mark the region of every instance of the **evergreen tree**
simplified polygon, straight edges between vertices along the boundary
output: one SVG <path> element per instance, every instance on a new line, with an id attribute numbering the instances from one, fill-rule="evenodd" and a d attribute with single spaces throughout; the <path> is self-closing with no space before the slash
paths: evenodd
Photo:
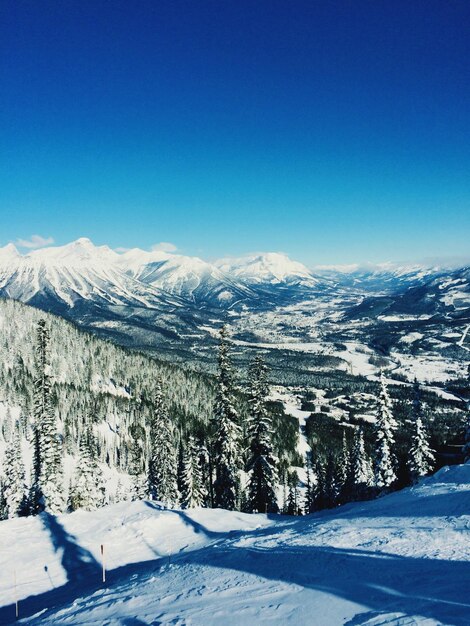
<path id="1" fill-rule="evenodd" d="M 328 455 L 324 475 L 324 503 L 326 508 L 333 508 L 338 504 L 341 486 L 338 468 L 334 455 L 330 452 Z"/>
<path id="2" fill-rule="evenodd" d="M 324 464 L 320 458 L 317 458 L 315 465 L 315 469 L 316 483 L 313 488 L 314 500 L 314 510 L 317 511 L 326 508 L 327 504 L 326 492 L 325 485 L 325 468 Z"/>
<path id="3" fill-rule="evenodd" d="M 267 368 L 261 357 L 257 356 L 250 368 L 250 389 L 249 393 L 250 415 L 249 421 L 250 457 L 247 466 L 249 477 L 247 503 L 250 512 L 258 512 L 275 513 L 279 511 L 276 496 L 277 475 L 276 468 L 276 459 L 274 455 L 271 440 L 272 433 L 271 418 L 267 408 L 269 389 L 267 378 Z"/>
<path id="4" fill-rule="evenodd" d="M 284 513 L 288 515 L 297 515 L 297 505 L 296 500 L 295 489 L 292 483 L 289 487 L 288 492 Z"/>
<path id="5" fill-rule="evenodd" d="M 235 406 L 235 388 L 233 371 L 229 352 L 227 327 L 223 326 L 220 332 L 220 338 L 218 358 L 218 367 L 217 390 L 214 411 L 215 432 L 213 448 L 214 452 L 215 475 L 214 490 L 214 503 L 216 507 L 235 511 L 238 502 L 240 455 L 240 428 L 238 424 L 238 416 Z"/>
<path id="6" fill-rule="evenodd" d="M 148 494 L 151 499 L 160 501 L 166 506 L 171 508 L 178 504 L 177 474 L 177 463 L 175 443 L 172 425 L 168 415 L 160 381 L 157 381 L 150 424 L 150 454 L 148 476 Z"/>
<path id="7" fill-rule="evenodd" d="M 302 512 L 300 504 L 299 491 L 299 477 L 296 471 L 294 471 L 289 473 L 287 480 L 288 488 L 288 493 L 283 512 L 288 515 L 302 515 Z"/>
<path id="8" fill-rule="evenodd" d="M 394 434 L 397 424 L 392 414 L 391 405 L 391 401 L 389 397 L 384 375 L 382 371 L 380 382 L 380 390 L 378 402 L 378 412 L 376 426 L 376 450 L 374 466 L 374 472 L 375 486 L 381 490 L 388 489 L 397 479 L 395 471 L 396 462 L 394 452 Z"/>
<path id="9" fill-rule="evenodd" d="M 468 415 L 467 420 L 465 431 L 465 437 L 464 444 L 462 450 L 463 456 L 464 458 L 464 462 L 468 462 L 470 459 L 470 402 L 467 402 L 467 411 Z M 467 388 L 470 392 L 470 363 L 467 368 Z"/>
<path id="10" fill-rule="evenodd" d="M 18 428 L 15 428 L 13 437 L 5 451 L 4 467 L 3 495 L 5 500 L 6 514 L 9 518 L 17 516 L 20 512 L 25 503 L 26 488 L 25 483 L 25 472 L 22 458 L 21 447 L 21 442 Z"/>
<path id="11" fill-rule="evenodd" d="M 13 427 L 12 426 L 12 420 L 10 407 L 7 407 L 6 414 L 3 422 L 2 429 L 4 441 L 8 443 L 9 442 L 11 441 Z"/>
<path id="12" fill-rule="evenodd" d="M 349 468 L 349 473 L 347 481 L 347 489 L 350 500 L 354 501 L 359 500 L 363 500 L 366 496 L 369 490 L 374 484 L 374 475 L 371 462 L 365 450 L 364 437 L 362 428 L 358 428 L 355 433 L 354 442 L 351 454 L 351 458 Z"/>
<path id="13" fill-rule="evenodd" d="M 128 453 L 128 471 L 132 479 L 132 484 L 131 495 L 133 500 L 138 500 L 145 499 L 148 493 L 147 475 L 144 463 L 144 444 L 145 432 L 142 426 L 137 423 L 133 423 L 129 430 L 131 438 Z"/>
<path id="14" fill-rule="evenodd" d="M 114 502 L 117 503 L 127 501 L 129 498 L 128 490 L 125 487 L 120 479 L 118 479 L 116 490 L 114 497 Z"/>
<path id="15" fill-rule="evenodd" d="M 422 408 L 420 398 L 420 389 L 417 380 L 415 379 L 414 389 L 415 391 L 413 405 L 413 429 L 412 438 L 408 461 L 408 466 L 411 482 L 415 483 L 422 477 L 430 473 L 434 463 L 434 454 L 430 448 L 427 434 L 423 422 Z"/>
<path id="16" fill-rule="evenodd" d="M 468 408 L 469 412 L 469 416 L 467 420 L 466 430 L 465 435 L 465 442 L 463 447 L 462 450 L 464 458 L 464 462 L 466 462 L 470 461 L 470 407 Z"/>
<path id="17" fill-rule="evenodd" d="M 183 508 L 193 508 L 203 506 L 206 495 L 202 481 L 202 473 L 200 464 L 199 451 L 193 436 L 189 436 L 187 445 L 184 450 L 183 457 L 183 471 L 181 497 L 181 504 Z"/>
<path id="18" fill-rule="evenodd" d="M 34 384 L 34 418 L 38 439 L 35 443 L 35 452 L 37 456 L 35 460 L 38 483 L 32 486 L 32 491 L 40 501 L 40 507 L 53 514 L 61 513 L 64 509 L 62 458 L 61 442 L 57 431 L 56 420 L 51 400 L 51 384 L 49 372 L 49 348 L 50 336 L 45 320 L 40 319 L 37 326 L 36 361 L 37 374 Z"/>
<path id="19" fill-rule="evenodd" d="M 82 508 L 86 510 L 93 510 L 102 506 L 105 504 L 105 489 L 101 470 L 97 462 L 93 453 L 93 438 L 90 427 L 88 432 L 83 434 L 80 442 L 78 459 L 75 471 L 75 478 L 70 490 L 69 499 L 69 509 L 73 511 Z"/>
<path id="20" fill-rule="evenodd" d="M 4 486 L 3 481 L 0 480 L 0 521 L 2 521 L 8 519 L 8 511 L 6 499 L 4 493 Z"/>
<path id="21" fill-rule="evenodd" d="M 315 511 L 315 486 L 312 473 L 312 466 L 310 456 L 311 455 L 307 454 L 306 459 L 306 485 L 304 501 L 304 514 L 309 514 Z"/>

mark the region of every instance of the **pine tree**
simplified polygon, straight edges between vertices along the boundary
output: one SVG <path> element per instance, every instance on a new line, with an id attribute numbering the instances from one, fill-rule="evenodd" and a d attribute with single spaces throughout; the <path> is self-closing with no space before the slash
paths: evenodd
<path id="1" fill-rule="evenodd" d="M 365 450 L 364 437 L 362 428 L 358 428 L 355 433 L 353 447 L 351 453 L 347 483 L 348 499 L 352 501 L 363 500 L 366 496 L 368 491 L 374 484 L 374 476 L 371 462 Z"/>
<path id="2" fill-rule="evenodd" d="M 314 499 L 314 510 L 317 511 L 326 508 L 327 502 L 325 484 L 325 466 L 321 459 L 317 458 L 314 469 L 316 478 L 316 482 L 313 489 Z"/>
<path id="3" fill-rule="evenodd" d="M 312 469 L 310 456 L 311 455 L 307 454 L 306 459 L 306 486 L 304 500 L 304 514 L 309 514 L 314 512 L 315 508 L 315 490 L 314 477 L 312 474 Z"/>
<path id="4" fill-rule="evenodd" d="M 338 468 L 334 455 L 330 452 L 328 455 L 324 475 L 324 488 L 325 508 L 333 508 L 338 504 L 341 486 Z"/>
<path id="5" fill-rule="evenodd" d="M 128 451 L 128 471 L 132 479 L 132 486 L 131 495 L 133 500 L 138 500 L 145 499 L 148 493 L 147 476 L 144 464 L 144 444 L 145 432 L 142 426 L 137 423 L 133 423 L 129 429 L 129 433 L 131 438 Z"/>
<path id="6" fill-rule="evenodd" d="M 291 516 L 297 515 L 297 508 L 295 490 L 294 486 L 290 484 L 289 488 L 284 513 L 288 515 L 293 515 Z"/>
<path id="7" fill-rule="evenodd" d="M 470 461 L 470 401 L 467 404 L 467 411 L 468 415 L 467 420 L 465 431 L 465 437 L 464 444 L 462 450 L 463 455 L 464 459 L 464 463 Z M 467 388 L 470 392 L 470 363 L 467 368 Z"/>
<path id="8" fill-rule="evenodd" d="M 125 487 L 120 479 L 118 479 L 116 490 L 114 497 L 114 503 L 117 503 L 126 501 L 130 499 L 128 491 Z"/>
<path id="9" fill-rule="evenodd" d="M 206 495 L 202 480 L 202 475 L 198 448 L 194 437 L 190 435 L 187 445 L 184 450 L 183 457 L 183 474 L 182 479 L 181 502 L 182 508 L 193 508 L 203 506 Z"/>
<path id="10" fill-rule="evenodd" d="M 381 490 L 388 489 L 396 480 L 395 468 L 396 464 L 394 453 L 394 434 L 397 424 L 392 414 L 391 405 L 391 401 L 389 397 L 384 375 L 382 371 L 380 382 L 380 392 L 378 402 L 378 412 L 376 426 L 376 452 L 374 466 L 374 470 L 375 486 Z"/>
<path id="11" fill-rule="evenodd" d="M 300 505 L 299 486 L 299 476 L 295 470 L 288 474 L 287 480 L 288 490 L 287 497 L 284 502 L 283 513 L 290 515 L 302 515 L 302 509 Z"/>
<path id="12" fill-rule="evenodd" d="M 231 361 L 229 353 L 228 338 L 228 328 L 224 325 L 220 332 L 220 338 L 218 358 L 218 368 L 217 389 L 214 413 L 215 433 L 213 447 L 213 452 L 216 477 L 214 483 L 214 503 L 216 507 L 231 510 L 236 510 L 239 492 L 240 442 L 240 428 L 238 424 L 238 416 L 235 406 L 235 387 Z"/>
<path id="13" fill-rule="evenodd" d="M 90 428 L 83 435 L 80 442 L 78 459 L 75 474 L 74 481 L 70 490 L 69 501 L 69 509 L 73 511 L 81 508 L 87 510 L 93 510 L 104 505 L 105 501 L 105 489 L 101 470 L 97 462 L 93 453 L 93 436 Z"/>
<path id="14" fill-rule="evenodd" d="M 15 428 L 12 439 L 5 451 L 4 466 L 3 497 L 4 496 L 6 508 L 6 514 L 9 518 L 17 516 L 20 512 L 25 503 L 26 488 L 25 483 L 25 472 L 22 458 L 21 447 L 21 442 L 18 428 Z"/>
<path id="15" fill-rule="evenodd" d="M 53 514 L 61 513 L 64 509 L 61 441 L 57 431 L 56 420 L 51 400 L 51 383 L 49 373 L 49 348 L 50 336 L 45 320 L 41 318 L 37 325 L 36 362 L 37 375 L 34 384 L 34 420 L 38 438 L 35 451 L 37 455 L 35 459 L 38 483 L 32 485 L 32 492 L 37 494 L 40 502 L 40 507 Z"/>
<path id="16" fill-rule="evenodd" d="M 150 424 L 150 454 L 148 476 L 148 494 L 151 499 L 160 501 L 166 506 L 171 508 L 178 504 L 177 474 L 177 463 L 175 443 L 172 425 L 168 415 L 160 381 L 157 381 Z"/>
<path id="17" fill-rule="evenodd" d="M 248 494 L 247 500 L 249 512 L 258 512 L 275 513 L 279 511 L 276 496 L 277 475 L 276 466 L 276 459 L 274 455 L 271 440 L 272 433 L 271 418 L 267 408 L 267 400 L 269 392 L 267 377 L 267 368 L 261 357 L 257 356 L 250 368 L 250 390 L 249 394 L 250 414 L 249 422 L 250 456 L 246 469 L 249 473 Z"/>
<path id="18" fill-rule="evenodd" d="M 416 378 L 414 388 L 415 392 L 413 404 L 413 429 L 412 438 L 408 461 L 408 466 L 411 482 L 415 483 L 422 477 L 428 474 L 432 469 L 434 462 L 434 454 L 429 445 L 428 437 L 423 422 L 422 407 L 420 399 L 420 388 Z"/>
<path id="19" fill-rule="evenodd" d="M 470 461 L 470 407 L 468 408 L 469 412 L 469 416 L 467 420 L 466 430 L 465 435 L 465 442 L 463 447 L 462 450 L 464 458 L 464 462 L 466 462 Z"/>

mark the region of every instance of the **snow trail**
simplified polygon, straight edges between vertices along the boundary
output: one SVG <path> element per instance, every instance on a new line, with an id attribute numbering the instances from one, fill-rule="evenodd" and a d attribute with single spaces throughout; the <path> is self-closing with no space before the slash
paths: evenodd
<path id="1" fill-rule="evenodd" d="M 261 624 L 308 624 L 360 626 L 396 625 L 469 625 L 470 609 L 468 590 L 470 586 L 470 464 L 445 468 L 416 486 L 371 502 L 354 504 L 302 518 L 243 514 L 217 510 L 162 511 L 155 503 L 136 502 L 114 505 L 91 513 L 79 512 L 55 518 L 50 526 L 41 517 L 11 520 L 0 523 L 0 604 L 0 624 L 14 623 L 10 571 L 17 568 L 21 623 L 32 625 L 137 625 L 176 624 L 198 626 Z M 109 569 L 107 583 L 102 586 L 98 564 L 100 542 L 105 544 Z M 167 556 L 171 539 L 171 563 Z M 78 575 L 84 569 L 87 578 Z"/>

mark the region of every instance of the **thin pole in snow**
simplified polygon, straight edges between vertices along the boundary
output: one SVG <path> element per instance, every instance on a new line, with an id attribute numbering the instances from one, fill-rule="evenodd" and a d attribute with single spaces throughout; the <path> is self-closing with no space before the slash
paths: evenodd
<path id="1" fill-rule="evenodd" d="M 17 592 L 17 585 L 16 570 L 14 570 L 14 594 L 15 610 L 15 614 L 17 620 L 19 616 L 19 606 Z"/>
<path id="2" fill-rule="evenodd" d="M 102 582 L 105 583 L 106 581 L 106 576 L 105 561 L 104 550 L 104 546 L 102 543 L 100 547 L 101 552 L 102 568 Z"/>

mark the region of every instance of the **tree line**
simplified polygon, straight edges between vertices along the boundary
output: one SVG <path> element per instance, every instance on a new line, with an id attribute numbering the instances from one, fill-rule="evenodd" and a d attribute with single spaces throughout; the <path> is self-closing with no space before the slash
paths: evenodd
<path id="1" fill-rule="evenodd" d="M 177 428 L 162 380 L 156 377 L 146 420 L 136 418 L 129 427 L 130 436 L 126 448 L 126 468 L 131 482 L 118 484 L 114 501 L 145 498 L 158 501 L 166 506 L 187 508 L 201 506 L 264 513 L 306 514 L 347 502 L 372 498 L 394 489 L 397 483 L 397 459 L 395 451 L 395 437 L 398 425 L 394 417 L 385 377 L 381 376 L 376 408 L 373 454 L 369 456 L 365 449 L 363 428 L 356 427 L 351 442 L 344 435 L 340 461 L 331 453 L 325 458 L 311 451 L 305 460 L 305 480 L 300 483 L 298 474 L 277 457 L 273 442 L 273 417 L 269 401 L 268 367 L 260 355 L 254 358 L 249 368 L 247 390 L 241 392 L 232 359 L 228 329 L 225 325 L 220 332 L 213 406 L 205 429 L 193 429 L 185 435 Z M 20 424 L 11 424 L 3 465 L 4 473 L 0 489 L 0 515 L 4 518 L 20 515 L 35 515 L 45 510 L 53 514 L 84 508 L 91 511 L 109 502 L 106 492 L 99 447 L 92 419 L 88 420 L 80 430 L 78 448 L 70 484 L 66 489 L 64 478 L 65 445 L 54 409 L 50 368 L 50 332 L 46 321 L 41 319 L 37 323 L 35 345 L 35 373 L 32 393 L 34 404 L 32 431 L 29 444 L 32 460 L 29 479 L 24 467 Z M 433 470 L 434 461 L 422 408 L 419 384 L 415 381 L 412 414 L 412 429 L 407 462 L 409 482 L 414 483 Z M 466 458 L 470 458 L 470 421 L 465 449 Z"/>

